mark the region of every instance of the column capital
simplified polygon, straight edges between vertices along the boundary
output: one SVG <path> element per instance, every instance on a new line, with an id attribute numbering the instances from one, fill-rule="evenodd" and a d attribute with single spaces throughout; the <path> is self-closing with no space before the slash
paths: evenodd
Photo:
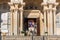
<path id="1" fill-rule="evenodd" d="M 49 8 L 45 8 L 47 9 L 43 9 L 45 10 L 49 10 Z"/>
<path id="2" fill-rule="evenodd" d="M 48 10 L 53 10 L 53 8 L 48 8 Z"/>
<path id="3" fill-rule="evenodd" d="M 15 10 L 18 9 L 18 5 L 20 4 L 15 4 L 14 7 L 15 5 Z"/>
<path id="4" fill-rule="evenodd" d="M 23 11 L 23 6 L 25 6 L 25 2 L 20 4 L 22 6 L 18 9 L 21 11 Z"/>
<path id="5" fill-rule="evenodd" d="M 14 10 L 15 8 L 14 9 L 14 4 L 10 2 L 8 3 L 10 6 L 10 10 Z"/>
<path id="6" fill-rule="evenodd" d="M 45 12 L 48 10 L 46 9 L 47 10 L 42 10 Z"/>
<path id="7" fill-rule="evenodd" d="M 60 4 L 57 2 L 53 4 L 56 6 Z"/>
<path id="8" fill-rule="evenodd" d="M 11 6 L 13 6 L 13 3 L 9 2 L 7 3 Z"/>
<path id="9" fill-rule="evenodd" d="M 47 3 L 43 3 L 45 2 L 41 3 L 42 6 L 47 6 Z"/>
<path id="10" fill-rule="evenodd" d="M 53 11 L 56 11 L 56 8 L 53 8 Z"/>
<path id="11" fill-rule="evenodd" d="M 21 8 L 18 9 L 21 11 L 23 11 L 23 9 Z"/>
<path id="12" fill-rule="evenodd" d="M 23 6 L 22 6 L 18 9 L 21 11 L 23 11 Z"/>

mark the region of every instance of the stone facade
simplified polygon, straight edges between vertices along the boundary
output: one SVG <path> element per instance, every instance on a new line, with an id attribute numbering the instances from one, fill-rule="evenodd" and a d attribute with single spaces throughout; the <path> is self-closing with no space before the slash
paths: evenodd
<path id="1" fill-rule="evenodd" d="M 59 6 L 59 3 L 58 2 L 60 2 L 60 1 L 57 0 L 57 3 L 56 0 L 55 1 L 53 0 L 53 2 L 52 1 L 45 1 L 43 0 L 43 1 L 42 0 L 35 0 L 34 2 L 33 0 L 30 1 L 29 0 L 21 0 L 21 1 L 17 0 L 14 1 L 14 0 L 12 1 L 10 0 L 10 1 L 7 0 L 7 1 L 3 1 L 1 0 L 0 2 L 2 3 L 0 3 L 0 11 L 2 15 L 4 13 L 5 14 L 5 13 L 8 13 L 8 17 L 7 17 L 7 24 L 6 25 L 7 25 L 7 30 L 9 31 L 6 33 L 7 35 L 24 35 L 24 33 L 21 32 L 24 32 L 27 33 L 27 36 L 29 34 L 30 31 L 29 31 L 29 22 L 31 22 L 31 19 L 33 22 L 32 23 L 34 22 L 34 24 L 36 24 L 37 26 L 36 26 L 36 30 L 33 31 L 36 31 L 36 34 L 37 36 L 40 36 L 40 35 L 60 35 L 59 33 L 60 33 L 59 30 L 60 28 L 57 28 L 57 26 L 56 26 L 58 23 L 56 24 L 57 15 L 59 15 L 60 14 L 59 12 L 60 12 L 59 10 L 56 10 L 60 8 Z M 2 32 L 2 35 L 3 33 L 5 34 L 5 32 Z M 25 23 L 28 24 L 25 26 Z M 2 25 L 1 28 L 2 28 Z M 57 8 L 58 7 L 58 8 Z M 59 12 L 58 11 L 59 11 Z M 9 12 L 9 13 L 8 13 Z M 60 17 L 60 16 L 59 16 Z M 59 19 L 58 20 L 59 20 Z M 34 25 L 35 26 L 35 25 Z"/>

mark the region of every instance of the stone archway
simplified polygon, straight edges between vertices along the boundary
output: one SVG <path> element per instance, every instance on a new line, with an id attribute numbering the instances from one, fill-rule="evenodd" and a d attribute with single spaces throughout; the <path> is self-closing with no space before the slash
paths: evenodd
<path id="1" fill-rule="evenodd" d="M 35 23 L 33 24 L 36 25 L 36 28 L 35 28 L 37 32 L 36 33 L 35 35 L 40 35 L 40 19 L 38 18 L 40 18 L 39 14 L 40 16 L 39 12 L 41 11 L 37 10 L 25 10 L 24 13 L 24 24 L 25 24 L 27 25 L 23 27 L 26 27 L 26 29 L 28 32 L 29 34 L 29 27 L 31 26 L 28 26 L 31 20 Z M 32 23 L 32 22 L 31 21 L 31 23 Z"/>

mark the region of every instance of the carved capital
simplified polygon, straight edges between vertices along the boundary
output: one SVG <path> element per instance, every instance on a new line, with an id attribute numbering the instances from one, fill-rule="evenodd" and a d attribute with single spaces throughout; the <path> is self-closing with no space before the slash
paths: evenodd
<path id="1" fill-rule="evenodd" d="M 43 3 L 45 2 L 41 3 L 42 6 L 47 6 L 47 3 Z"/>

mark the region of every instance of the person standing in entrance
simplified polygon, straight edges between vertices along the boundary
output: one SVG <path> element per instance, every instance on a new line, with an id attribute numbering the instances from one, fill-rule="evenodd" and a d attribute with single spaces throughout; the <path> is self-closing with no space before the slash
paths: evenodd
<path id="1" fill-rule="evenodd" d="M 29 24 L 29 29 L 28 27 L 29 31 L 29 35 L 32 35 L 32 33 L 34 30 L 34 21 L 30 21 Z"/>

